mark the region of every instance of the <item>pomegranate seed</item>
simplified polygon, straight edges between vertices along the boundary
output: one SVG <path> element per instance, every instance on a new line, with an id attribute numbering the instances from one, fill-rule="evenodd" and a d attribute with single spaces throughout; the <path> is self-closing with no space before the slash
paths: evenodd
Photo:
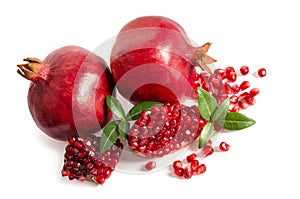
<path id="1" fill-rule="evenodd" d="M 225 84 L 224 86 L 224 90 L 226 94 L 231 94 L 233 92 L 231 86 L 229 84 Z"/>
<path id="2" fill-rule="evenodd" d="M 96 179 L 95 179 L 98 184 L 103 184 L 105 182 L 105 178 L 104 177 L 100 175 L 101 176 L 97 176 Z"/>
<path id="3" fill-rule="evenodd" d="M 249 96 L 246 97 L 245 100 L 248 104 L 249 105 L 254 105 L 256 102 L 254 98 L 255 97 L 253 97 L 249 95 Z"/>
<path id="4" fill-rule="evenodd" d="M 156 162 L 154 161 L 149 161 L 151 162 L 147 162 L 145 165 L 145 167 L 147 170 L 151 170 L 155 168 L 156 166 Z"/>
<path id="5" fill-rule="evenodd" d="M 249 94 L 251 94 L 249 95 L 253 97 L 260 93 L 260 90 L 257 88 L 252 88 L 254 89 L 251 89 Z"/>
<path id="6" fill-rule="evenodd" d="M 184 170 L 183 168 L 178 168 L 174 169 L 174 171 L 175 175 L 179 176 L 183 176 Z"/>
<path id="7" fill-rule="evenodd" d="M 197 175 L 203 174 L 206 170 L 206 165 L 204 164 L 199 165 L 196 169 L 195 168 L 194 174 Z"/>
<path id="8" fill-rule="evenodd" d="M 202 153 L 203 157 L 206 157 L 212 154 L 213 154 L 214 150 L 211 146 L 207 146 L 207 145 L 203 147 L 202 148 Z"/>
<path id="9" fill-rule="evenodd" d="M 230 98 L 230 103 L 233 104 L 237 104 L 238 102 L 238 97 L 236 95 L 232 95 Z"/>
<path id="10" fill-rule="evenodd" d="M 243 81 L 240 86 L 241 91 L 242 90 L 245 90 L 251 86 L 249 81 Z"/>
<path id="11" fill-rule="evenodd" d="M 232 67 L 229 66 L 225 68 L 225 72 L 227 76 L 232 72 L 236 73 L 235 72 L 235 69 Z"/>
<path id="12" fill-rule="evenodd" d="M 239 112 L 240 109 L 238 105 L 233 106 L 230 110 L 230 112 Z"/>
<path id="13" fill-rule="evenodd" d="M 191 154 L 186 157 L 187 162 L 189 163 L 193 161 L 193 160 L 198 156 L 194 153 Z"/>
<path id="14" fill-rule="evenodd" d="M 226 76 L 229 81 L 231 82 L 235 82 L 237 78 L 237 74 L 234 72 L 230 72 L 230 73 L 226 75 L 228 76 Z"/>
<path id="15" fill-rule="evenodd" d="M 191 178 L 193 174 L 193 172 L 189 166 L 188 166 L 184 168 L 183 177 L 187 179 Z"/>
<path id="16" fill-rule="evenodd" d="M 173 167 L 174 169 L 181 168 L 182 168 L 182 162 L 179 160 L 177 160 L 173 162 Z"/>
<path id="17" fill-rule="evenodd" d="M 240 87 L 236 84 L 234 84 L 230 87 L 232 88 L 233 94 L 235 94 L 239 93 L 240 89 Z"/>
<path id="18" fill-rule="evenodd" d="M 243 75 L 247 75 L 249 72 L 249 67 L 247 66 L 242 66 L 240 69 L 241 74 Z"/>
<path id="19" fill-rule="evenodd" d="M 239 99 L 240 101 L 249 96 L 249 93 L 247 92 L 242 93 L 240 96 L 239 94 Z"/>
<path id="20" fill-rule="evenodd" d="M 242 100 L 238 102 L 238 105 L 240 109 L 247 109 L 248 107 L 248 103 L 246 101 Z"/>
<path id="21" fill-rule="evenodd" d="M 195 170 L 199 165 L 199 161 L 197 160 L 192 160 L 190 165 L 193 172 L 194 170 L 195 172 Z"/>
<path id="22" fill-rule="evenodd" d="M 229 150 L 231 146 L 225 142 L 221 142 L 219 146 L 219 149 L 222 151 L 228 151 Z"/>
<path id="23" fill-rule="evenodd" d="M 264 68 L 260 68 L 258 71 L 258 75 L 259 77 L 263 77 L 266 76 L 266 69 Z"/>
<path id="24" fill-rule="evenodd" d="M 208 146 L 211 146 L 212 145 L 212 141 L 211 140 L 207 140 L 209 141 L 205 144 Z"/>

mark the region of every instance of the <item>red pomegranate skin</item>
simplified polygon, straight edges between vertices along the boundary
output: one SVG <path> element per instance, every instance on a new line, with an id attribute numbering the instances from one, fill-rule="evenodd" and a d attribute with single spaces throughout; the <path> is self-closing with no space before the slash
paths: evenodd
<path id="1" fill-rule="evenodd" d="M 134 19 L 123 27 L 117 37 L 112 50 L 110 64 L 113 76 L 119 91 L 123 96 L 134 104 L 144 101 L 174 102 L 178 101 L 183 102 L 187 99 L 190 99 L 195 79 L 195 67 L 199 66 L 205 70 L 209 70 L 206 64 L 214 63 L 214 59 L 206 55 L 207 50 L 209 49 L 210 43 L 197 47 L 192 46 L 189 41 L 184 30 L 179 24 L 172 20 L 165 17 L 157 16 L 148 16 Z"/>
<path id="2" fill-rule="evenodd" d="M 22 64 L 18 65 L 20 74 L 24 77 L 32 81 L 28 93 L 28 104 L 30 112 L 37 125 L 44 133 L 53 138 L 59 140 L 66 140 L 71 136 L 85 135 L 96 132 L 102 128 L 111 118 L 112 114 L 106 105 L 105 98 L 107 95 L 111 95 L 115 84 L 111 74 L 104 60 L 94 54 L 83 48 L 75 46 L 67 46 L 58 49 L 49 54 L 42 63 L 38 59 L 32 58 L 23 59 L 29 62 L 28 64 Z"/>

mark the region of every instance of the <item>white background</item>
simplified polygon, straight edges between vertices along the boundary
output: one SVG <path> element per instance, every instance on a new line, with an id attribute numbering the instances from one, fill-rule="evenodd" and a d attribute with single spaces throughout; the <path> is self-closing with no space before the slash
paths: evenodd
<path id="1" fill-rule="evenodd" d="M 234 1 L 230 0 L 222 1 L 164 1 L 160 0 L 144 1 L 87 1 L 15 1 L 0 2 L 0 16 L 1 28 L 0 32 L 1 70 L 0 80 L 1 92 L 1 125 L 0 162 L 1 182 L 0 193 L 7 198 L 35 197 L 48 198 L 103 198 L 107 197 L 154 198 L 166 195 L 170 198 L 271 198 L 277 196 L 281 198 L 299 198 L 299 180 L 300 176 L 299 153 L 299 103 L 296 95 L 299 91 L 299 24 L 299 7 L 296 1 L 287 0 L 283 1 Z M 121 27 L 134 18 L 147 15 L 163 15 L 176 21 L 184 27 L 190 38 L 199 43 L 214 42 L 209 54 L 218 60 L 217 67 L 249 65 L 252 71 L 265 66 L 268 71 L 267 77 L 261 79 L 253 78 L 253 84 L 261 89 L 262 93 L 257 97 L 257 104 L 244 112 L 256 120 L 257 124 L 246 130 L 223 135 L 220 139 L 226 141 L 232 145 L 231 151 L 224 153 L 217 153 L 202 161 L 207 165 L 207 173 L 188 180 L 181 180 L 169 176 L 169 168 L 148 175 L 132 175 L 116 172 L 111 177 L 103 186 L 95 186 L 91 183 L 70 181 L 59 176 L 62 165 L 64 144 L 50 139 L 42 134 L 35 125 L 29 113 L 27 105 L 27 91 L 30 83 L 16 73 L 16 64 L 22 63 L 22 57 L 33 56 L 43 59 L 54 49 L 71 44 L 94 50 L 98 45 L 117 34 Z"/>

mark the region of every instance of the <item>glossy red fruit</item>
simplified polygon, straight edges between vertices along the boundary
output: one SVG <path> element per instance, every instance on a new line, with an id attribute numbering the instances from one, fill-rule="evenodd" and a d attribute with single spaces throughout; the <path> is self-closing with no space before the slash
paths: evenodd
<path id="1" fill-rule="evenodd" d="M 178 101 L 182 102 L 186 99 L 191 98 L 194 82 L 198 75 L 196 67 L 200 67 L 203 69 L 211 72 L 207 65 L 216 61 L 206 54 L 211 44 L 207 43 L 199 47 L 192 46 L 184 30 L 179 24 L 172 20 L 165 17 L 157 16 L 146 16 L 132 20 L 123 27 L 117 37 L 111 53 L 111 67 L 112 73 L 117 85 L 118 89 L 123 96 L 135 104 L 144 101 L 153 101 L 168 102 L 172 103 Z"/>
<path id="2" fill-rule="evenodd" d="M 177 168 L 175 169 L 174 170 L 174 174 L 181 177 L 181 175 L 182 177 L 184 173 L 184 169 L 182 168 Z"/>
<path id="3" fill-rule="evenodd" d="M 260 93 L 260 90 L 258 88 L 254 88 L 250 90 L 250 93 L 249 91 L 250 96 L 254 97 Z"/>
<path id="4" fill-rule="evenodd" d="M 187 162 L 189 163 L 193 161 L 194 160 L 196 160 L 194 159 L 198 156 L 194 153 L 191 154 L 186 157 Z"/>
<path id="5" fill-rule="evenodd" d="M 248 81 L 243 81 L 240 86 L 240 88 L 242 91 L 245 90 L 251 86 L 250 82 Z"/>
<path id="6" fill-rule="evenodd" d="M 65 149 L 64 161 L 64 165 L 61 173 L 63 177 L 67 177 L 71 180 L 76 179 L 82 181 L 86 180 L 94 182 L 98 184 L 104 184 L 105 180 L 109 178 L 119 160 L 120 155 L 122 151 L 123 145 L 119 139 L 115 142 L 113 146 L 108 149 L 105 153 L 101 154 L 99 149 L 100 143 L 100 138 L 93 135 L 86 137 L 68 137 L 68 144 Z"/>
<path id="7" fill-rule="evenodd" d="M 229 150 L 231 146 L 225 142 L 221 142 L 219 146 L 219 149 L 222 151 L 228 151 Z"/>
<path id="8" fill-rule="evenodd" d="M 179 160 L 177 160 L 173 162 L 173 169 L 183 168 L 181 167 L 183 166 L 181 161 Z"/>
<path id="9" fill-rule="evenodd" d="M 199 161 L 195 159 L 193 160 L 192 160 L 190 164 L 192 171 L 195 171 L 196 169 L 199 165 Z"/>
<path id="10" fill-rule="evenodd" d="M 188 166 L 184 168 L 183 177 L 187 179 L 191 178 L 193 174 L 193 172 L 190 167 L 191 166 Z"/>
<path id="11" fill-rule="evenodd" d="M 204 164 L 202 164 L 198 166 L 193 173 L 195 174 L 193 175 L 198 175 L 203 174 L 206 170 L 206 165 Z"/>
<path id="12" fill-rule="evenodd" d="M 260 68 L 258 71 L 258 75 L 259 77 L 263 77 L 266 76 L 266 69 L 264 68 Z"/>
<path id="13" fill-rule="evenodd" d="M 176 103 L 166 103 L 162 106 L 156 105 L 152 106 L 150 110 L 142 112 L 134 124 L 130 129 L 127 140 L 128 140 L 128 144 L 131 150 L 144 157 L 161 157 L 178 150 L 189 144 L 199 136 L 202 129 L 207 122 L 201 117 L 197 106 L 190 107 Z"/>
<path id="14" fill-rule="evenodd" d="M 58 49 L 49 54 L 43 62 L 36 58 L 26 58 L 27 64 L 22 64 L 18 65 L 19 68 L 18 73 L 25 78 L 31 81 L 28 96 L 28 103 L 30 112 L 37 126 L 46 134 L 54 139 L 65 140 L 70 136 L 82 135 L 96 132 L 110 120 L 112 114 L 105 103 L 105 97 L 111 94 L 114 87 L 114 82 L 111 74 L 106 64 L 103 59 L 85 49 L 75 46 L 68 46 Z"/>
<path id="15" fill-rule="evenodd" d="M 156 166 L 156 162 L 154 161 L 150 161 L 145 164 L 145 169 L 150 171 L 151 170 L 155 168 Z"/>
<path id="16" fill-rule="evenodd" d="M 206 157 L 214 153 L 214 148 L 213 150 L 212 146 L 206 145 L 207 146 L 203 146 L 201 150 L 202 156 L 205 157 Z"/>
<path id="17" fill-rule="evenodd" d="M 247 66 L 242 66 L 240 69 L 241 74 L 243 75 L 247 75 L 249 72 L 249 67 Z"/>

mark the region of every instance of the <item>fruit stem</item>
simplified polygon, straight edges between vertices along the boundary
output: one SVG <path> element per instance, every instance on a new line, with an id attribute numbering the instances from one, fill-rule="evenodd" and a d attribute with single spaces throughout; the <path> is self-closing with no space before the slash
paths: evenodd
<path id="1" fill-rule="evenodd" d="M 213 58 L 207 55 L 206 54 L 210 47 L 212 43 L 210 43 L 208 42 L 203 45 L 194 49 L 193 56 L 193 60 L 204 70 L 212 74 L 212 73 L 211 69 L 207 66 L 207 64 L 211 64 L 217 61 Z"/>
<path id="2" fill-rule="evenodd" d="M 27 61 L 29 63 L 25 64 L 19 64 L 17 65 L 19 69 L 17 71 L 22 77 L 32 81 L 36 81 L 40 79 L 46 80 L 49 71 L 49 67 L 46 66 L 42 61 L 37 58 L 24 58 L 23 61 Z"/>

